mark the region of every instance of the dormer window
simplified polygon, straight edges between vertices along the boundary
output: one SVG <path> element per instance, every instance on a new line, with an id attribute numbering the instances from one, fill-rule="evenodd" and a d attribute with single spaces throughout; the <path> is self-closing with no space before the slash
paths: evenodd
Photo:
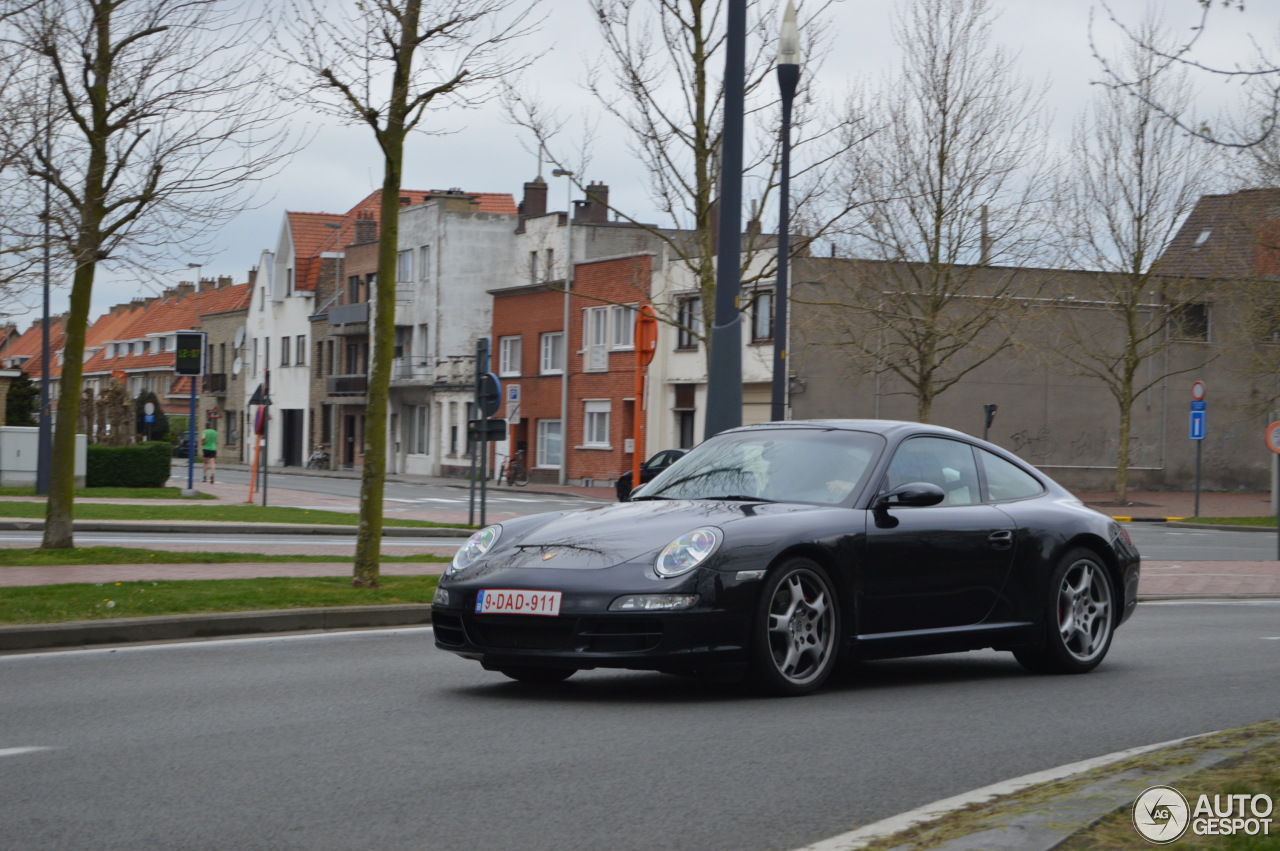
<path id="1" fill-rule="evenodd" d="M 1211 229 L 1204 229 L 1198 236 L 1195 241 L 1194 246 L 1197 247 L 1202 246 L 1210 237 L 1212 232 Z"/>

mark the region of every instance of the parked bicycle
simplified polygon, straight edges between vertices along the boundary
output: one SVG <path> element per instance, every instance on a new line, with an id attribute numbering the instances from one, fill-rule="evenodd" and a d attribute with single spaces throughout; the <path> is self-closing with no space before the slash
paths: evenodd
<path id="1" fill-rule="evenodd" d="M 508 486 L 526 486 L 529 482 L 529 475 L 525 460 L 525 450 L 517 450 L 504 464 L 500 476 L 500 481 L 505 481 Z"/>
<path id="2" fill-rule="evenodd" d="M 330 455 L 328 449 L 328 444 L 319 444 L 315 446 L 306 466 L 311 469 L 329 469 Z"/>

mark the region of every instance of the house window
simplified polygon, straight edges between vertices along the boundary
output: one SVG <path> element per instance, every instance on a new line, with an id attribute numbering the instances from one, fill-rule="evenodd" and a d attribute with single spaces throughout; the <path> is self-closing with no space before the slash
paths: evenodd
<path id="1" fill-rule="evenodd" d="M 426 281 L 430 280 L 431 258 L 431 246 L 425 245 L 420 247 L 419 252 L 419 280 Z"/>
<path id="2" fill-rule="evenodd" d="M 412 345 L 412 326 L 396 326 L 395 330 L 393 354 L 393 359 L 401 359 L 410 356 Z"/>
<path id="3" fill-rule="evenodd" d="M 281 355 L 280 364 L 282 367 L 290 365 L 290 340 L 288 336 L 282 337 L 281 346 Z"/>
<path id="4" fill-rule="evenodd" d="M 409 419 L 408 451 L 412 454 L 424 455 L 429 454 L 429 444 L 428 440 L 429 430 L 428 406 L 412 406 L 408 409 Z"/>
<path id="5" fill-rule="evenodd" d="M 306 339 L 305 335 L 296 335 L 296 352 L 295 365 L 301 366 L 305 365 L 306 347 Z"/>
<path id="6" fill-rule="evenodd" d="M 585 309 L 586 342 L 587 356 L 586 371 L 606 371 L 608 367 L 608 348 L 609 340 L 608 307 L 594 307 Z"/>
<path id="7" fill-rule="evenodd" d="M 362 282 L 360 276 L 352 276 L 348 278 L 347 295 L 347 304 L 355 304 L 360 302 L 361 284 Z"/>
<path id="8" fill-rule="evenodd" d="M 610 424 L 611 402 L 607 400 L 590 400 L 585 402 L 584 421 L 584 445 L 590 447 L 608 448 L 609 444 L 610 433 L 609 428 Z"/>
<path id="9" fill-rule="evenodd" d="M 161 353 L 166 352 L 167 338 L 163 337 L 157 338 L 157 352 Z"/>
<path id="10" fill-rule="evenodd" d="M 675 400 L 674 410 L 678 448 L 687 449 L 692 448 L 696 442 L 695 433 L 696 403 L 696 384 L 678 384 L 674 386 Z"/>
<path id="11" fill-rule="evenodd" d="M 539 256 L 537 250 L 529 251 L 529 283 L 533 284 L 538 282 L 539 278 L 538 275 L 539 271 L 538 266 Z"/>
<path id="12" fill-rule="evenodd" d="M 635 307 L 619 305 L 609 307 L 611 320 L 611 349 L 622 350 L 634 348 L 634 334 L 637 312 Z"/>
<path id="13" fill-rule="evenodd" d="M 286 285 L 287 287 L 286 292 L 291 294 L 294 290 L 294 269 L 289 267 L 286 271 Z"/>
<path id="14" fill-rule="evenodd" d="M 562 456 L 562 437 L 560 420 L 543 419 L 538 421 L 537 432 L 537 450 L 536 467 L 541 468 L 560 468 Z"/>
<path id="15" fill-rule="evenodd" d="M 237 411 L 228 410 L 225 413 L 224 421 L 226 425 L 226 443 L 229 445 L 235 445 L 239 443 L 240 437 L 240 423 Z"/>
<path id="16" fill-rule="evenodd" d="M 499 376 L 519 376 L 521 368 L 521 336 L 515 336 L 499 337 Z"/>
<path id="17" fill-rule="evenodd" d="M 1210 330 L 1209 305 L 1202 302 L 1189 302 L 1171 308 L 1171 329 L 1174 339 L 1184 341 L 1208 342 Z"/>
<path id="18" fill-rule="evenodd" d="M 545 270 L 543 280 L 552 280 L 556 277 L 554 269 L 554 248 L 547 248 L 544 253 L 545 259 Z"/>
<path id="19" fill-rule="evenodd" d="M 562 374 L 564 370 L 564 332 L 549 332 L 541 335 L 541 343 L 540 374 Z"/>
<path id="20" fill-rule="evenodd" d="M 761 342 L 772 340 L 774 336 L 773 330 L 774 320 L 774 295 L 772 291 L 758 291 L 753 304 L 752 327 L 752 341 Z"/>
<path id="21" fill-rule="evenodd" d="M 701 296 L 690 296 L 682 299 L 678 302 L 677 320 L 678 324 L 677 343 L 677 349 L 693 349 L 697 348 L 701 335 L 702 321 Z"/>
<path id="22" fill-rule="evenodd" d="M 397 282 L 413 282 L 413 250 L 407 250 L 399 251 L 397 257 Z"/>

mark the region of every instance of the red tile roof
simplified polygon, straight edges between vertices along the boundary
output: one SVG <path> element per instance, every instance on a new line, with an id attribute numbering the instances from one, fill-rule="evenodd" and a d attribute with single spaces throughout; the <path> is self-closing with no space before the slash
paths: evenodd
<path id="1" fill-rule="evenodd" d="M 105 346 L 103 350 L 96 353 L 85 362 L 84 373 L 101 375 L 120 370 L 128 371 L 172 368 L 174 364 L 174 351 L 152 352 L 108 358 L 106 344 L 118 341 L 129 341 L 180 330 L 200 328 L 200 316 L 247 307 L 251 292 L 248 283 L 191 293 L 169 293 L 137 311 L 129 311 L 130 321 L 122 325 L 114 322 L 109 331 L 97 335 L 95 345 Z M 94 324 L 96 328 L 107 316 Z"/>

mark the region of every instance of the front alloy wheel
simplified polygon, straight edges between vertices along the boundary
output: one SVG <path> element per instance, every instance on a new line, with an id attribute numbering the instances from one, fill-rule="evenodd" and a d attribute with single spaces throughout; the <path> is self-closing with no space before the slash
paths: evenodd
<path id="1" fill-rule="evenodd" d="M 772 693 L 782 695 L 803 695 L 818 689 L 832 673 L 838 655 L 840 630 L 839 606 L 833 584 L 821 566 L 809 559 L 797 558 L 788 561 L 771 573 L 764 586 L 756 619 L 751 674 L 757 685 Z"/>
<path id="2" fill-rule="evenodd" d="M 1046 640 L 1042 646 L 1015 650 L 1015 657 L 1028 670 L 1047 673 L 1084 673 L 1096 667 L 1106 655 L 1112 639 L 1115 615 L 1111 582 L 1104 567 L 1091 551 L 1077 550 L 1066 555 L 1053 575 L 1050 585 L 1051 593 L 1047 615 Z"/>

